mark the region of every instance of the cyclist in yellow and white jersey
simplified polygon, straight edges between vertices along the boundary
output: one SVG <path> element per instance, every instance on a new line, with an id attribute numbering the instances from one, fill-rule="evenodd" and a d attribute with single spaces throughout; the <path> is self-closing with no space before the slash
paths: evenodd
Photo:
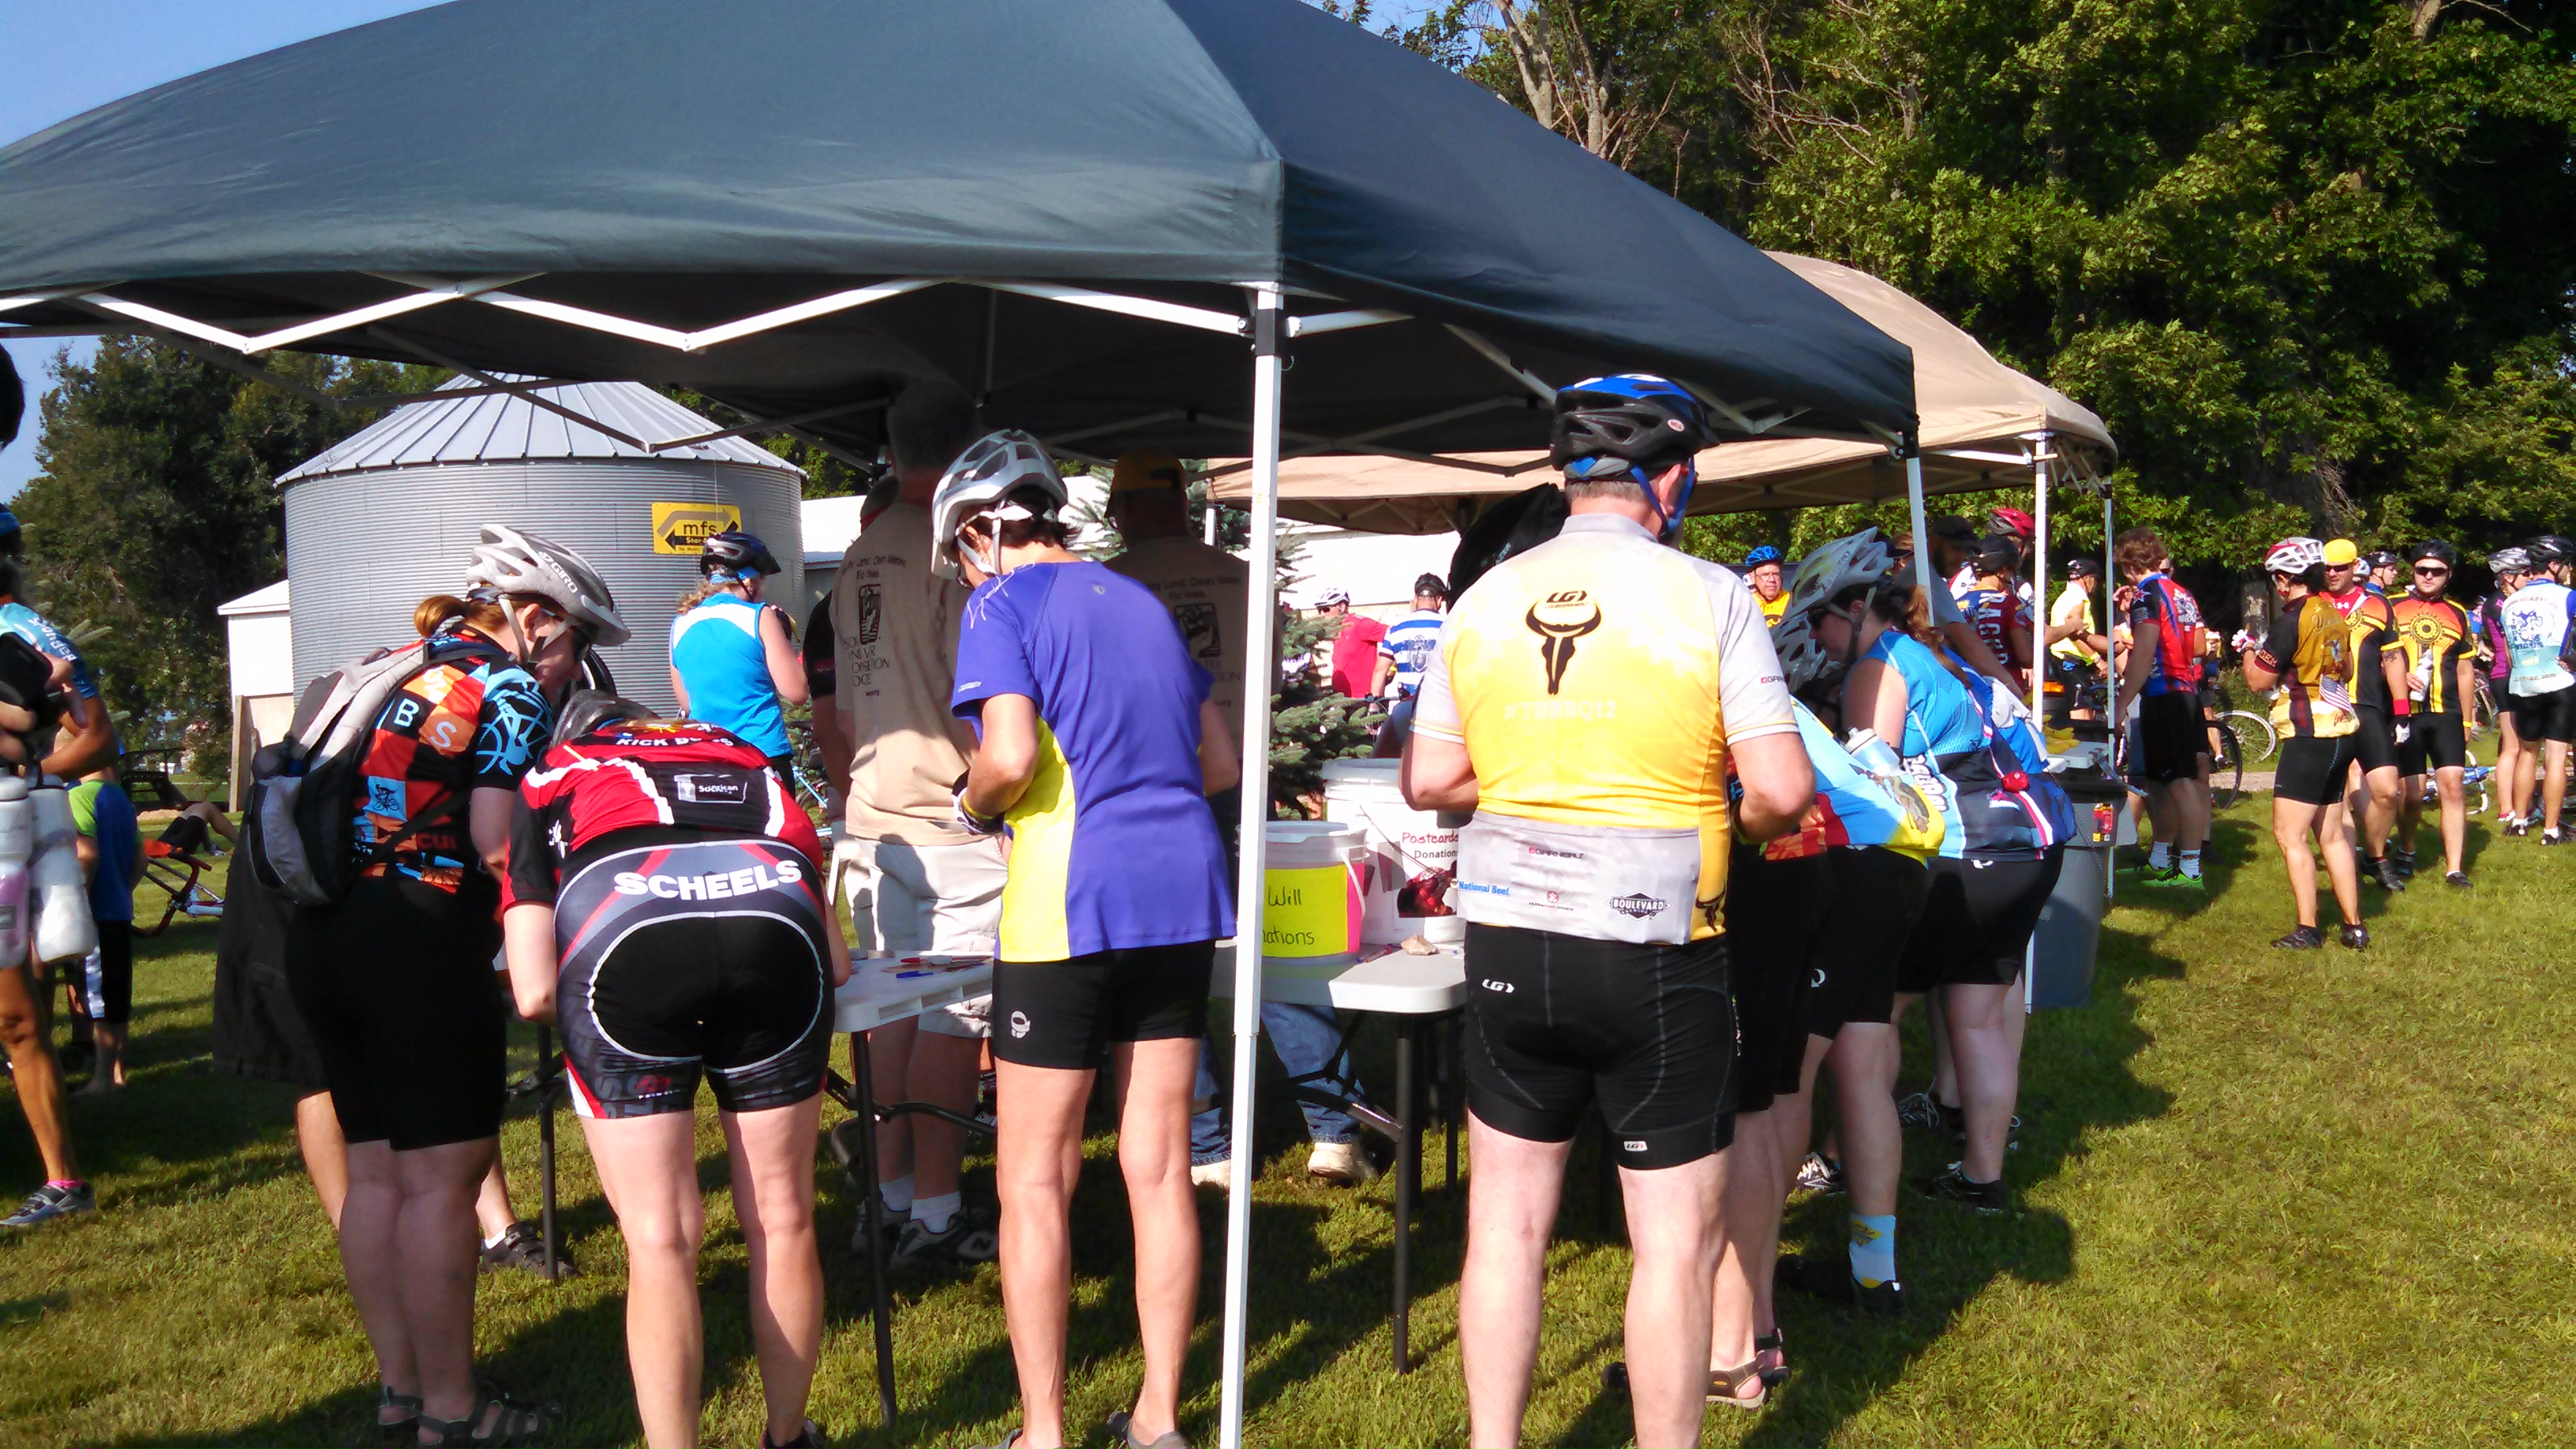
<path id="1" fill-rule="evenodd" d="M 1576 1124 L 1597 1097 L 1618 1155 L 1633 1251 L 1626 1354 L 1638 1443 L 1695 1443 L 1706 1396 L 1722 1153 L 1732 1134 L 1734 1036 L 1722 915 L 1732 842 L 1790 830 L 1813 797 L 1812 775 L 1775 654 L 1750 591 L 1728 571 L 1671 550 L 1709 432 L 1698 401 L 1665 378 L 1631 374 L 1580 382 L 1558 394 L 1554 460 L 1565 469 L 1569 516 L 1559 537 L 1497 564 L 1457 601 L 1423 682 L 1402 778 L 1414 808 L 1477 812 L 1461 836 L 1458 870 L 1469 980 L 1467 1068 L 1473 1174 L 1460 1312 L 1473 1441 L 1517 1441 L 1538 1345 L 1546 1247 Z M 1730 760 L 1745 786 L 1740 809 L 1730 809 L 1726 781 Z"/>

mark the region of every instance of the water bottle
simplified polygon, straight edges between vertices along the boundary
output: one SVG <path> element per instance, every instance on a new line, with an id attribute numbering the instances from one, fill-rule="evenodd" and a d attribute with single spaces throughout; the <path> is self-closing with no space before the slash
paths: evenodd
<path id="1" fill-rule="evenodd" d="M 77 852 L 78 833 L 64 786 L 49 782 L 30 791 L 35 827 L 35 856 L 29 872 L 29 893 L 34 907 L 36 958 L 47 964 L 83 959 L 99 945 Z"/>

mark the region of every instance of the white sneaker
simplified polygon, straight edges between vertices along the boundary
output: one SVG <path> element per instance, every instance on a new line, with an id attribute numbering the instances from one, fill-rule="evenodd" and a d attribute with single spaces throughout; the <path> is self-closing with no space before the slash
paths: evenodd
<path id="1" fill-rule="evenodd" d="M 1307 1171 L 1309 1176 L 1340 1186 L 1353 1187 L 1367 1183 L 1381 1174 L 1357 1142 L 1345 1143 L 1316 1143 L 1312 1145 Z"/>
<path id="2" fill-rule="evenodd" d="M 1190 1174 L 1193 1186 L 1213 1188 L 1223 1191 L 1228 1190 L 1231 1168 L 1229 1159 L 1221 1159 L 1207 1163 L 1193 1165 Z"/>

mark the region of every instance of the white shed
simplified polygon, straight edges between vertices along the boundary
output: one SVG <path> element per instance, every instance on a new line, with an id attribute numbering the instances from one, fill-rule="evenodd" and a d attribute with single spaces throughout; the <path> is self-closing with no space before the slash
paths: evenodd
<path id="1" fill-rule="evenodd" d="M 281 739 L 292 718 L 294 699 L 293 661 L 289 583 L 283 580 L 218 606 L 218 614 L 226 621 L 233 741 L 230 768 L 232 795 L 229 808 L 240 809 L 251 756 L 259 746 Z"/>

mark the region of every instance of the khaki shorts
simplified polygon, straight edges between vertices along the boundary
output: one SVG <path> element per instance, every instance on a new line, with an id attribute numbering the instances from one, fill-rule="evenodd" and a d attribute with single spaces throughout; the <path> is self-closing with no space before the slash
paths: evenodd
<path id="1" fill-rule="evenodd" d="M 998 840 L 978 840 L 922 847 L 894 841 L 840 841 L 833 853 L 832 881 L 835 898 L 846 898 L 859 947 L 873 955 L 993 956 L 996 952 L 1001 895 L 1008 873 Z M 921 1029 L 935 1034 L 974 1038 L 989 1037 L 989 995 L 936 1008 L 920 1016 Z"/>

